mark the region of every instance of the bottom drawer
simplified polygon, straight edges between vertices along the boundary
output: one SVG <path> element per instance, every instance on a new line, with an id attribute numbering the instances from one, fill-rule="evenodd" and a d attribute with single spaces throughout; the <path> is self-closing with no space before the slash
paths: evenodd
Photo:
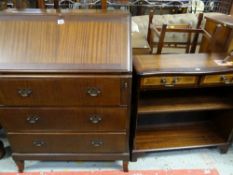
<path id="1" fill-rule="evenodd" d="M 81 134 L 72 133 L 66 134 L 33 134 L 30 133 L 26 134 L 21 134 L 15 133 L 13 134 L 9 134 L 9 139 L 13 152 L 24 153 L 117 153 L 124 152 L 128 151 L 127 146 L 127 139 L 126 134 L 122 133 L 100 134 L 95 133 Z"/>

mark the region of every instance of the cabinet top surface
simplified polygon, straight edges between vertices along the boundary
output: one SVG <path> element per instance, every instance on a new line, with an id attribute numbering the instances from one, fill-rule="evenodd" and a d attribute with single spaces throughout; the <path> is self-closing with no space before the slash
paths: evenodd
<path id="1" fill-rule="evenodd" d="M 232 28 L 233 28 L 233 17 L 230 15 L 220 14 L 222 15 L 217 14 L 219 15 L 207 16 L 206 18 L 217 23 L 222 24 L 225 26 Z"/>
<path id="2" fill-rule="evenodd" d="M 74 10 L 70 11 L 66 10 L 29 10 L 23 11 L 9 10 L 0 14 L 0 72 L 13 72 L 17 71 L 22 72 L 94 72 L 127 72 L 131 71 L 130 22 L 130 17 L 127 12 L 118 11 L 84 10 Z"/>
<path id="3" fill-rule="evenodd" d="M 134 57 L 134 67 L 138 75 L 145 75 L 168 74 L 206 74 L 222 72 L 233 72 L 233 67 L 232 62 L 228 61 L 226 66 L 226 64 L 222 64 L 222 60 L 226 57 L 226 54 L 171 54 L 167 55 L 138 55 Z"/>

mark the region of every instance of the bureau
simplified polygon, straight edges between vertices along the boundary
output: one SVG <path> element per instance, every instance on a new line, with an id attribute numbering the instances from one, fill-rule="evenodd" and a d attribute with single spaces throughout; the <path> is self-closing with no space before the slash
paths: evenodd
<path id="1" fill-rule="evenodd" d="M 128 171 L 129 149 L 129 124 L 130 118 L 131 74 L 130 27 L 130 18 L 128 13 L 117 11 L 111 12 L 94 10 L 80 11 L 33 10 L 19 11 L 11 10 L 0 14 L 0 122 L 5 129 L 12 149 L 12 155 L 21 173 L 24 168 L 24 160 L 97 160 L 101 161 L 112 160 L 123 160 L 123 170 Z"/>
<path id="2" fill-rule="evenodd" d="M 222 60 L 227 56 L 224 54 L 172 54 L 168 55 L 137 55 L 134 59 L 134 66 L 135 74 L 133 82 L 134 89 L 133 106 L 132 133 L 134 133 L 132 140 L 132 160 L 136 160 L 139 155 L 149 152 L 169 150 L 185 149 L 205 147 L 219 147 L 222 153 L 226 153 L 233 137 L 233 105 L 232 96 L 233 74 L 233 66 L 231 61 L 223 64 L 218 60 Z"/>
<path id="3" fill-rule="evenodd" d="M 206 19 L 205 29 L 203 29 L 213 36 L 214 34 L 214 38 L 211 43 L 204 37 L 203 36 L 202 41 L 200 45 L 200 50 L 198 51 L 202 53 L 209 52 L 230 52 L 233 48 L 233 43 L 232 39 L 233 35 L 233 18 L 231 17 L 233 16 L 221 14 L 223 15 L 218 15 L 209 17 L 205 17 Z"/>

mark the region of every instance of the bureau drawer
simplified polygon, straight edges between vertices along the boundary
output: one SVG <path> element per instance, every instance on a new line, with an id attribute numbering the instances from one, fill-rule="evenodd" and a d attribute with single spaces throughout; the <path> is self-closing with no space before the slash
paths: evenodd
<path id="1" fill-rule="evenodd" d="M 189 86 L 193 86 L 197 84 L 197 82 L 198 78 L 195 76 L 154 76 L 152 77 L 146 77 L 141 79 L 141 87 L 144 88 L 155 88 L 162 87 L 169 88 L 178 87 Z"/>
<path id="2" fill-rule="evenodd" d="M 13 131 L 35 131 L 33 132 L 39 131 L 44 132 L 57 130 L 62 131 L 125 131 L 127 127 L 128 119 L 128 112 L 127 108 L 119 108 L 107 107 L 105 108 L 0 108 L 0 122 L 8 132 Z"/>
<path id="3" fill-rule="evenodd" d="M 24 153 L 116 153 L 125 152 L 129 150 L 127 148 L 128 146 L 126 134 L 122 133 L 100 134 L 95 133 L 81 134 L 75 134 L 77 133 L 69 134 L 60 133 L 58 134 L 33 134 L 9 134 L 9 139 L 13 152 Z"/>
<path id="4" fill-rule="evenodd" d="M 211 75 L 207 75 L 203 77 L 201 81 L 201 85 L 233 85 L 233 73 L 229 74 L 223 74 Z"/>
<path id="5" fill-rule="evenodd" d="M 123 105 L 128 103 L 129 96 L 125 96 L 124 94 L 127 94 L 130 89 L 129 78 L 126 78 L 118 76 L 81 76 L 65 77 L 61 76 L 55 77 L 50 77 L 47 76 L 43 77 L 21 77 L 15 78 L 10 77 L 4 78 L 0 77 L 0 104 L 4 105 L 13 106 L 41 106 L 39 105 L 48 106 L 73 106 L 71 105 L 80 106 L 99 106 L 103 105 L 108 106 L 119 105 Z"/>

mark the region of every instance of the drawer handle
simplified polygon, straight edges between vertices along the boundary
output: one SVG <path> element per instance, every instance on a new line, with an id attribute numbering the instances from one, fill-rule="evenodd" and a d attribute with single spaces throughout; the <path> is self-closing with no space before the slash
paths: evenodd
<path id="1" fill-rule="evenodd" d="M 40 140 L 35 140 L 37 141 L 33 141 L 33 145 L 37 147 L 41 147 L 45 145 L 45 142 Z"/>
<path id="2" fill-rule="evenodd" d="M 91 141 L 91 144 L 95 147 L 99 147 L 103 145 L 103 141 L 99 140 L 95 140 Z"/>
<path id="3" fill-rule="evenodd" d="M 172 84 L 168 84 L 166 78 L 162 78 L 161 80 L 161 84 L 165 87 L 174 87 L 176 84 L 178 80 L 178 78 L 176 77 L 174 77 L 171 83 Z"/>
<path id="4" fill-rule="evenodd" d="M 92 115 L 94 116 L 90 116 L 89 120 L 94 124 L 97 124 L 101 122 L 102 120 L 102 118 L 101 117 L 97 115 Z"/>
<path id="5" fill-rule="evenodd" d="M 32 90 L 28 88 L 22 88 L 24 89 L 19 89 L 18 92 L 19 95 L 21 95 L 21 97 L 27 97 L 31 95 L 32 94 Z"/>
<path id="6" fill-rule="evenodd" d="M 221 79 L 221 81 L 225 84 L 232 84 L 233 82 L 228 79 L 225 75 L 222 75 L 220 79 Z"/>
<path id="7" fill-rule="evenodd" d="M 27 119 L 28 123 L 33 124 L 37 123 L 39 121 L 40 117 L 34 116 L 31 116 L 27 117 Z"/>
<path id="8" fill-rule="evenodd" d="M 89 96 L 94 97 L 96 97 L 100 95 L 101 93 L 101 92 L 98 88 L 92 87 L 93 88 L 88 88 L 87 92 Z"/>

